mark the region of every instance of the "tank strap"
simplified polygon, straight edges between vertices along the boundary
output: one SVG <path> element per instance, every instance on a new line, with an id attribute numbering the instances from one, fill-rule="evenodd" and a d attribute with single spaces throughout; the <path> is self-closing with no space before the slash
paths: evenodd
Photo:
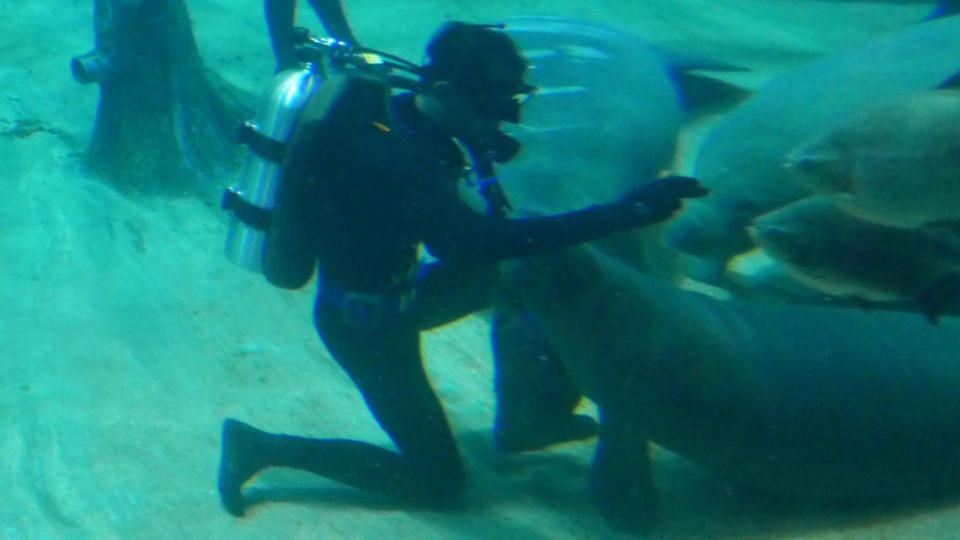
<path id="1" fill-rule="evenodd" d="M 237 191 L 234 187 L 229 187 L 224 191 L 221 203 L 221 208 L 226 211 L 230 212 L 237 219 L 249 227 L 263 231 L 268 231 L 270 227 L 272 216 L 271 211 L 264 209 L 246 201 L 241 193 Z"/>
<path id="2" fill-rule="evenodd" d="M 287 149 L 287 144 L 272 138 L 261 133 L 256 125 L 251 122 L 246 121 L 240 129 L 238 137 L 239 142 L 248 146 L 250 150 L 263 159 L 279 164 L 283 162 Z"/>

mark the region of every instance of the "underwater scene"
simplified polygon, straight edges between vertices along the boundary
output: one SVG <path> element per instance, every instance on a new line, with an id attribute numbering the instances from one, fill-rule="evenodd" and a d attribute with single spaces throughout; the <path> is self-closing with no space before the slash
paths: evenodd
<path id="1" fill-rule="evenodd" d="M 0 209 L 0 478 L 0 539 L 279 539 L 960 538 L 960 11 L 957 0 L 669 0 L 590 2 L 574 0 L 60 0 L 0 1 L 0 181 L 6 191 Z"/>

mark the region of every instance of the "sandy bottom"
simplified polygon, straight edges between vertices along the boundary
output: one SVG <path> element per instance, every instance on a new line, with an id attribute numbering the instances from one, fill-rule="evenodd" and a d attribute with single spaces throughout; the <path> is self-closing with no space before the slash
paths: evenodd
<path id="1" fill-rule="evenodd" d="M 57 0 L 0 4 L 5 26 L 0 41 L 0 172 L 5 193 L 0 209 L 0 469 L 4 504 L 0 504 L 0 538 L 501 538 L 616 538 L 588 504 L 584 488 L 593 444 L 583 443 L 534 454 L 504 457 L 493 451 L 490 433 L 493 405 L 488 326 L 482 315 L 427 334 L 425 357 L 461 443 L 470 476 L 469 490 L 456 509 L 446 512 L 406 511 L 315 477 L 288 471 L 271 471 L 259 478 L 249 493 L 255 499 L 269 499 L 238 521 L 221 509 L 215 490 L 220 422 L 231 415 L 270 430 L 314 436 L 350 437 L 389 445 L 355 390 L 317 340 L 309 318 L 313 291 L 283 292 L 227 262 L 221 252 L 227 222 L 212 200 L 130 200 L 82 173 L 79 159 L 92 128 L 99 93 L 70 80 L 68 58 L 93 48 L 92 2 Z M 549 2 L 526 0 L 384 2 L 348 0 L 357 33 L 369 44 L 417 59 L 430 32 L 447 17 L 491 22 L 510 14 L 548 12 L 630 25 L 654 42 L 752 67 L 753 71 L 730 76 L 748 87 L 813 57 L 904 26 L 924 11 L 924 7 L 779 1 Z M 656 455 L 656 474 L 662 489 L 663 525 L 658 537 L 948 538 L 960 529 L 960 509 L 947 505 L 892 511 L 844 510 L 749 499 L 738 495 L 682 459 L 662 451 Z M 198 0 L 190 2 L 200 46 L 208 62 L 238 86 L 258 93 L 272 66 L 259 0 Z M 307 12 L 303 22 L 317 26 Z"/>

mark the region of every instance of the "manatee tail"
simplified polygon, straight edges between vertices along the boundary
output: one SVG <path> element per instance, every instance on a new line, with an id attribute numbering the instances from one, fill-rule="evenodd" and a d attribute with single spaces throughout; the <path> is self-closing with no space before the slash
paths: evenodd
<path id="1" fill-rule="evenodd" d="M 704 115 L 730 109 L 744 101 L 753 94 L 747 89 L 711 76 L 707 72 L 742 72 L 751 70 L 744 67 L 709 58 L 654 46 L 652 48 L 668 70 L 680 96 L 689 117 L 695 119 Z"/>

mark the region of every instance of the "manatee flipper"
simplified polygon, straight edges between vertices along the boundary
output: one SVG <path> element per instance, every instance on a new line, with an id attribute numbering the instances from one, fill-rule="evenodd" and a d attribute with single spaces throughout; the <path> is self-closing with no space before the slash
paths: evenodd
<path id="1" fill-rule="evenodd" d="M 591 495 L 600 513 L 618 530 L 629 533 L 651 533 L 657 525 L 659 510 L 658 500 L 653 481 L 649 444 L 644 433 L 638 432 L 634 413 L 621 414 L 601 409 L 601 430 L 591 472 Z"/>
<path id="2" fill-rule="evenodd" d="M 495 360 L 494 385 L 498 400 L 493 437 L 499 449 L 505 452 L 518 452 L 535 450 L 558 443 L 589 438 L 598 434 L 598 425 L 594 419 L 585 415 L 574 415 L 573 411 L 581 399 L 582 395 L 565 370 L 558 356 L 547 339 L 542 324 L 534 314 L 520 305 L 501 302 L 494 310 L 492 325 L 492 336 Z"/>

